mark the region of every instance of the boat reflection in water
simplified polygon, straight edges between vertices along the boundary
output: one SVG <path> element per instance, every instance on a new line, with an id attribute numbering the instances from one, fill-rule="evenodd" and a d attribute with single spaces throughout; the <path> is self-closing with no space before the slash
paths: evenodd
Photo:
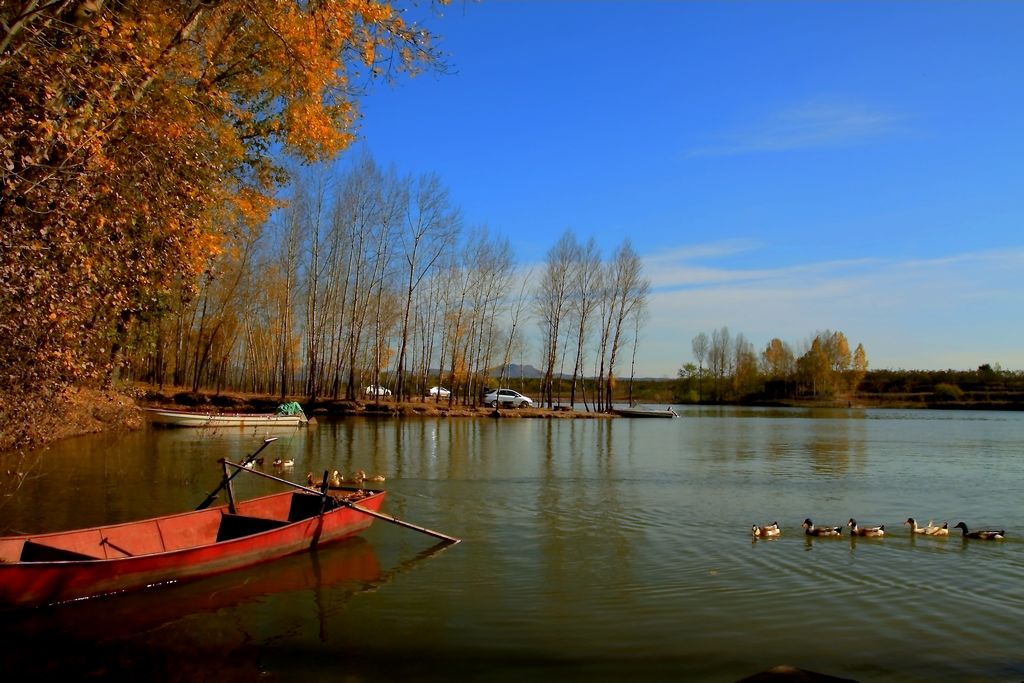
<path id="1" fill-rule="evenodd" d="M 311 612 L 316 615 L 322 640 L 330 617 L 358 595 L 378 590 L 397 576 L 441 553 L 451 544 L 439 543 L 384 571 L 372 543 L 358 536 L 330 546 L 246 569 L 147 591 L 126 593 L 8 613 L 0 623 L 0 637 L 5 643 L 0 659 L 4 671 L 21 676 L 43 674 L 78 678 L 90 673 L 103 676 L 116 672 L 158 676 L 169 667 L 182 671 L 203 672 L 213 649 L 224 654 L 245 652 L 256 641 L 275 641 L 309 627 Z M 175 648 L 163 649 L 159 644 L 169 633 L 188 634 L 195 648 L 182 660 Z M 237 660 L 246 675 L 258 673 L 258 657 L 244 656 Z M 239 631 L 228 638 L 219 625 L 225 616 L 239 624 Z M 223 661 L 215 667 L 223 673 Z"/>
<path id="2" fill-rule="evenodd" d="M 217 610 L 281 593 L 319 590 L 348 582 L 357 587 L 376 585 L 382 576 L 379 561 L 371 544 L 359 536 L 335 545 L 248 568 L 202 579 L 164 586 L 157 590 L 134 592 L 66 603 L 13 614 L 14 619 L 6 619 L 1 631 L 5 637 L 30 636 L 53 638 L 56 630 L 66 637 L 95 641 L 136 634 L 189 615 Z M 97 632 L 94 626 L 103 623 L 102 632 Z"/>

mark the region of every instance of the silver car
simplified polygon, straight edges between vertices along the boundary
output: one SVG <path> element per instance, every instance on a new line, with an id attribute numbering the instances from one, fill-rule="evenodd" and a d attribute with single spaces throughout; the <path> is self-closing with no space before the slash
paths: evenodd
<path id="1" fill-rule="evenodd" d="M 520 408 L 533 406 L 533 400 L 529 397 L 509 389 L 499 389 L 490 391 L 484 395 L 483 400 L 484 404 L 496 408 L 500 405 L 504 407 L 513 407 Z"/>

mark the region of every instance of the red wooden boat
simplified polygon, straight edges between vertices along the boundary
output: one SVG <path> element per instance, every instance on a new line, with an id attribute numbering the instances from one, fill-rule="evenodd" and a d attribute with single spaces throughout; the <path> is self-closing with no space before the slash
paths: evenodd
<path id="1" fill-rule="evenodd" d="M 261 497 L 228 505 L 140 521 L 65 532 L 0 537 L 0 606 L 32 606 L 85 598 L 222 573 L 309 550 L 351 536 L 367 528 L 376 516 L 398 522 L 378 512 L 385 495 L 383 491 L 351 491 L 323 496 L 306 491 L 291 491 Z"/>

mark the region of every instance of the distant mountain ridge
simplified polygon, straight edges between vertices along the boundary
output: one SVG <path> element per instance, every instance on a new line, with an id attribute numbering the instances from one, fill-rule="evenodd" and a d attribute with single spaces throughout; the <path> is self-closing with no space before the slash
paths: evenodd
<path id="1" fill-rule="evenodd" d="M 522 378 L 525 379 L 541 379 L 544 375 L 543 371 L 531 365 L 509 364 L 505 377 L 510 380 Z M 497 378 L 501 376 L 502 370 L 501 366 L 497 366 L 488 370 L 488 374 L 492 377 Z M 571 373 L 554 373 L 553 379 L 569 380 L 573 379 Z M 658 378 L 647 378 L 635 377 L 634 380 L 649 380 Z M 593 380 L 593 376 L 586 376 L 585 379 L 589 381 Z"/>
<path id="2" fill-rule="evenodd" d="M 504 374 L 505 378 L 512 379 L 521 378 L 534 379 L 543 378 L 544 372 L 531 365 L 509 364 Z M 502 376 L 502 366 L 497 366 L 488 371 L 489 375 L 496 378 Z"/>

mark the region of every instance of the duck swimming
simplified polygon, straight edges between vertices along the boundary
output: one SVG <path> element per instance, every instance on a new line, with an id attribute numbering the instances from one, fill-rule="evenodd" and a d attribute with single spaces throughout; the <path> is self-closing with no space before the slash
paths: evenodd
<path id="1" fill-rule="evenodd" d="M 885 535 L 885 525 L 864 527 L 858 525 L 855 519 L 851 518 L 847 524 L 851 530 L 851 535 L 855 536 L 870 537 L 877 537 Z"/>
<path id="2" fill-rule="evenodd" d="M 343 484 L 343 478 L 341 474 L 338 470 L 335 470 L 328 476 L 327 481 L 329 487 L 336 488 L 340 488 Z M 307 472 L 306 477 L 307 483 L 310 487 L 317 488 L 321 488 L 324 482 L 322 478 L 319 479 L 315 478 L 312 472 Z"/>
<path id="3" fill-rule="evenodd" d="M 294 459 L 282 459 L 278 458 L 273 461 L 273 466 L 276 467 L 285 468 L 294 466 Z"/>
<path id="4" fill-rule="evenodd" d="M 809 536 L 817 536 L 821 537 L 830 536 L 842 536 L 842 526 L 836 526 L 816 527 L 809 518 L 804 521 L 802 525 L 805 530 L 805 534 Z"/>
<path id="5" fill-rule="evenodd" d="M 756 537 L 767 538 L 776 537 L 782 533 L 777 521 L 763 526 L 755 524 L 752 525 L 751 530 L 752 536 Z"/>
<path id="6" fill-rule="evenodd" d="M 962 537 L 967 538 L 985 540 L 1003 540 L 1005 536 L 1005 530 L 995 530 L 989 529 L 970 532 L 965 523 L 961 521 L 954 528 L 962 529 Z"/>
<path id="7" fill-rule="evenodd" d="M 934 526 L 930 520 L 928 526 L 920 528 L 914 518 L 908 518 L 904 524 L 911 526 L 912 534 L 917 534 L 933 536 L 947 536 L 949 532 L 948 522 L 944 522 L 941 526 Z"/>

